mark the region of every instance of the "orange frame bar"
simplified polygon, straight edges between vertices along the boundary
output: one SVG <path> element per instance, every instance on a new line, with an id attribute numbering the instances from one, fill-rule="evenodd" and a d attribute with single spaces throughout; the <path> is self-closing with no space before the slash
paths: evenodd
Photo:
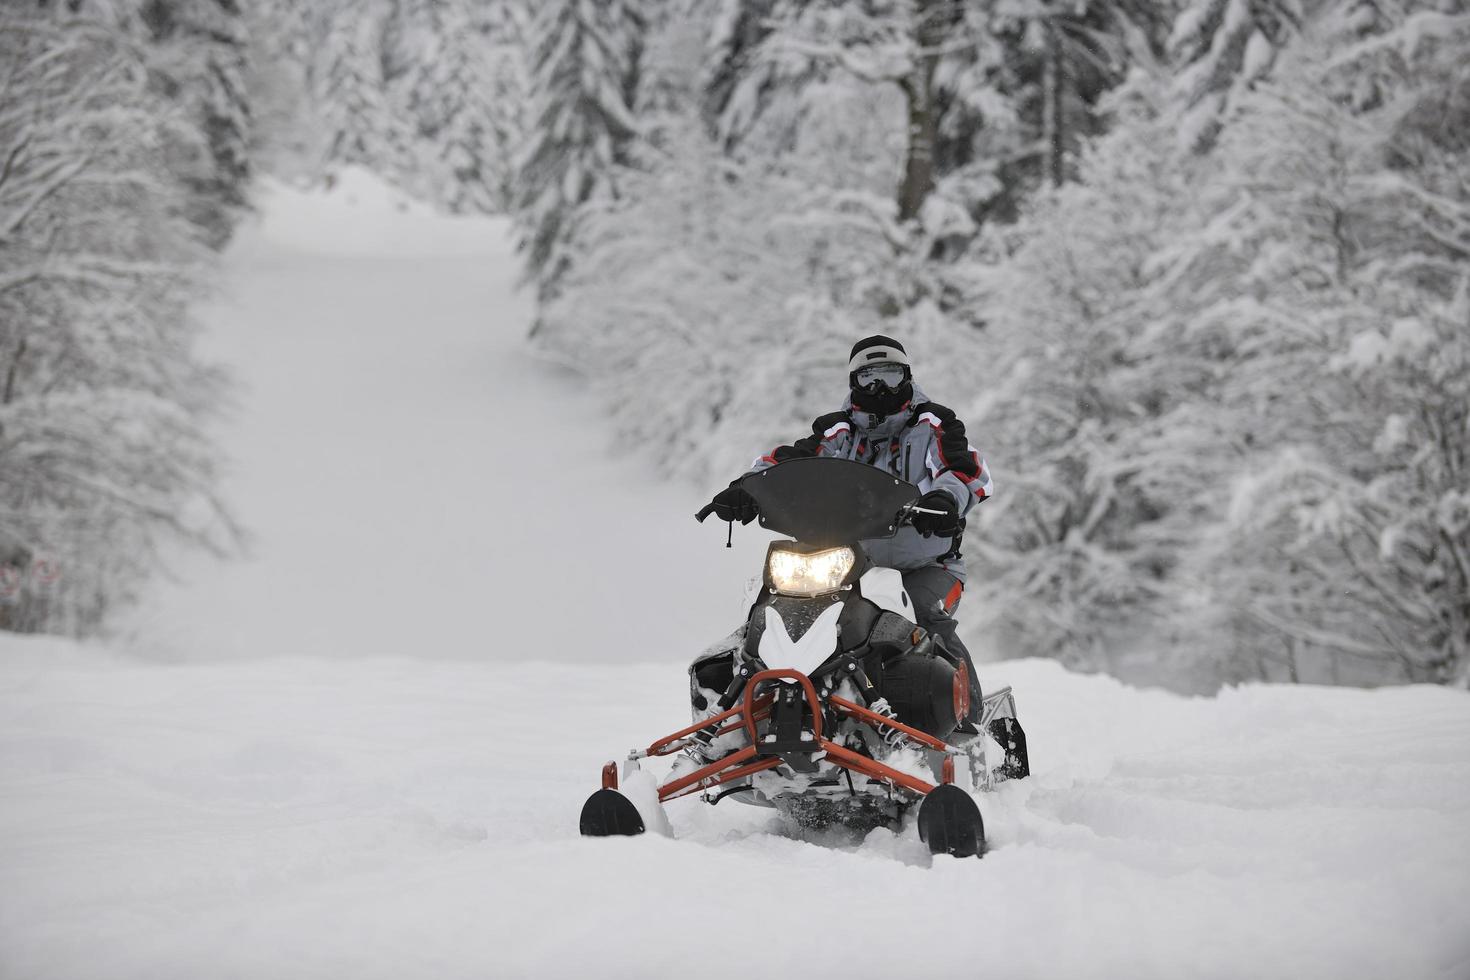
<path id="1" fill-rule="evenodd" d="M 692 794 L 697 789 L 708 789 L 781 765 L 780 756 L 770 756 L 750 762 L 759 755 L 756 746 L 748 746 L 731 755 L 669 782 L 659 787 L 660 803 Z M 816 744 L 825 754 L 826 759 L 839 767 L 921 795 L 926 795 L 936 789 L 933 784 L 842 747 L 822 737 Z"/>
<path id="2" fill-rule="evenodd" d="M 828 759 L 841 767 L 892 785 L 898 786 L 921 795 L 927 795 L 935 789 L 934 785 L 838 745 L 824 738 L 820 743 L 826 751 Z"/>
<path id="3" fill-rule="evenodd" d="M 781 761 L 779 757 L 773 756 L 745 766 L 759 754 L 755 745 L 750 745 L 722 759 L 666 783 L 659 787 L 660 802 L 664 802 L 682 795 L 684 790 L 694 787 L 710 788 L 743 776 L 779 765 Z"/>
<path id="4" fill-rule="evenodd" d="M 951 745 L 929 734 L 833 694 L 827 701 L 846 714 L 874 725 L 882 725 L 899 731 L 928 748 L 943 752 L 950 751 Z"/>
<path id="5" fill-rule="evenodd" d="M 737 706 L 702 720 L 654 742 L 645 750 L 648 756 L 660 756 L 670 754 L 683 746 L 673 744 L 711 725 L 716 725 L 741 713 L 743 706 Z"/>
<path id="6" fill-rule="evenodd" d="M 748 738 L 753 746 L 758 742 L 754 713 L 752 709 L 752 700 L 756 686 L 760 681 L 778 679 L 791 679 L 801 684 L 807 696 L 807 703 L 812 707 L 813 725 L 813 737 L 819 743 L 822 738 L 822 717 L 820 709 L 820 702 L 813 684 L 808 676 L 793 669 L 780 668 L 758 672 L 749 679 L 745 690 L 742 712 L 745 716 L 745 725 Z"/>
<path id="7" fill-rule="evenodd" d="M 682 747 L 676 743 L 702 729 L 728 721 L 739 715 L 742 720 L 717 729 L 717 734 L 725 734 L 743 725 L 750 744 L 725 757 L 660 786 L 658 792 L 661 803 L 777 767 L 782 761 L 778 755 L 759 758 L 757 721 L 768 714 L 774 697 L 768 694 L 755 698 L 757 684 L 765 681 L 787 679 L 800 683 L 812 712 L 812 732 L 815 744 L 830 762 L 839 767 L 921 795 L 927 795 L 935 789 L 935 785 L 839 745 L 823 737 L 821 704 L 811 679 L 797 670 L 773 669 L 756 673 L 749 679 L 740 705 L 695 723 L 651 744 L 647 752 L 649 756 L 668 755 Z M 880 725 L 897 730 L 926 747 L 947 752 L 951 747 L 940 739 L 836 695 L 828 697 L 829 703 L 845 714 L 873 725 Z M 947 774 L 952 772 L 953 759 L 945 759 L 949 766 Z"/>
<path id="8" fill-rule="evenodd" d="M 781 759 L 775 755 L 752 763 L 721 772 L 709 781 L 695 786 L 683 786 L 671 790 L 669 786 L 660 787 L 660 803 L 692 794 L 699 789 L 709 789 L 780 765 Z M 725 764 L 723 760 L 716 765 Z"/>
<path id="9" fill-rule="evenodd" d="M 685 738 L 713 725 L 717 725 L 742 714 L 747 706 L 742 704 L 702 720 L 652 743 L 645 752 L 649 756 L 662 756 L 671 754 L 684 746 L 677 744 Z M 759 720 L 765 717 L 773 698 L 769 695 L 764 695 L 754 701 L 754 720 Z M 744 724 L 744 719 L 732 722 L 717 729 L 715 737 L 730 733 Z"/>

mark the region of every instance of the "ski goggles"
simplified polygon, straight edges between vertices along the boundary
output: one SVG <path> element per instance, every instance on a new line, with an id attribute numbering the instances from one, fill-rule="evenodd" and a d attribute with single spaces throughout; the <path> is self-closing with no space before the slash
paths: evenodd
<path id="1" fill-rule="evenodd" d="M 853 376 L 856 386 L 865 390 L 870 390 L 880 385 L 891 390 L 899 388 L 906 379 L 907 370 L 904 365 L 884 362 L 862 366 L 855 371 Z"/>

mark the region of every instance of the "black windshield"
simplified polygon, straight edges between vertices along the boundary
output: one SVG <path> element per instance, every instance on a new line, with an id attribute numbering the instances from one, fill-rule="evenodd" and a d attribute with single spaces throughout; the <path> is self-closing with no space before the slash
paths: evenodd
<path id="1" fill-rule="evenodd" d="M 918 488 L 873 466 L 844 459 L 816 457 L 789 460 L 744 478 L 740 484 L 756 500 L 762 526 L 816 546 L 836 546 L 864 539 L 885 537 L 894 533 L 896 516 L 902 507 L 919 496 Z"/>

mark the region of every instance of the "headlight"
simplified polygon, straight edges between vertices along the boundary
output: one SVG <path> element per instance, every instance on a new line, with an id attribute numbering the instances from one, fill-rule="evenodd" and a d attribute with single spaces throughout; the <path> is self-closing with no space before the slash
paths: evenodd
<path id="1" fill-rule="evenodd" d="M 789 595 L 814 596 L 839 589 L 856 561 L 851 548 L 841 547 L 808 554 L 782 550 L 772 550 L 769 557 L 768 568 L 771 582 L 776 591 Z"/>

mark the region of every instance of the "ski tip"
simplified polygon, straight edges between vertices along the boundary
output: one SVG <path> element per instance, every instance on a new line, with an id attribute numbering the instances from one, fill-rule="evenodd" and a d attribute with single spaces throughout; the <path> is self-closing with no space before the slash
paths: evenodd
<path id="1" fill-rule="evenodd" d="M 955 785 L 939 785 L 924 798 L 920 805 L 917 821 L 920 838 L 927 843 L 932 854 L 950 854 L 957 857 L 983 856 L 985 845 L 983 822 L 977 805 L 970 795 Z"/>
<path id="2" fill-rule="evenodd" d="M 594 792 L 585 803 L 580 816 L 580 835 L 591 837 L 632 836 L 644 833 L 646 827 L 635 805 L 617 790 L 605 788 Z"/>

